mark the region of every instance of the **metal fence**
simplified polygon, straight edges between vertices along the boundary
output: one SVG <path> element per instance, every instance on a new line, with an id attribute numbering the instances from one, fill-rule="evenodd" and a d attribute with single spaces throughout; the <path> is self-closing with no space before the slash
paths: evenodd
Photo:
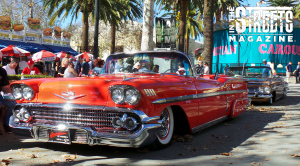
<path id="1" fill-rule="evenodd" d="M 239 63 L 213 63 L 212 66 L 212 71 L 214 74 L 217 70 L 220 73 L 224 73 L 224 70 L 227 64 L 229 67 L 244 66 L 242 65 L 249 66 L 263 66 L 263 63 L 244 63 L 246 64 L 242 63 L 238 64 Z M 285 76 L 286 72 L 286 68 L 284 67 L 288 64 L 277 63 L 274 63 L 274 67 L 277 73 L 277 75 L 284 76 Z M 292 64 L 292 71 L 296 70 L 297 64 Z M 282 65 L 282 68 L 280 68 L 276 67 L 280 64 Z"/>

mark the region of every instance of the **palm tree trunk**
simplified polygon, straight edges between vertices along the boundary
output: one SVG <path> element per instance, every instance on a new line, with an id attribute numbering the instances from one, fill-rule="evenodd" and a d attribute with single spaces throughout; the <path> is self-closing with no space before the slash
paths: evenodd
<path id="1" fill-rule="evenodd" d="M 82 37 L 82 48 L 84 52 L 88 52 L 88 31 L 89 27 L 88 20 L 88 14 L 84 12 L 82 12 L 83 18 L 82 16 L 83 21 L 82 19 L 83 23 L 82 30 L 83 30 Z"/>
<path id="2" fill-rule="evenodd" d="M 144 0 L 143 18 L 143 28 L 142 33 L 141 50 L 144 51 L 149 50 L 153 50 L 153 24 L 154 6 L 154 0 Z"/>
<path id="3" fill-rule="evenodd" d="M 222 11 L 218 10 L 216 12 L 216 22 L 220 21 L 221 19 L 221 12 Z"/>
<path id="4" fill-rule="evenodd" d="M 187 31 L 187 35 L 185 43 L 185 54 L 188 55 L 189 51 L 189 28 Z"/>
<path id="5" fill-rule="evenodd" d="M 209 68 L 211 73 L 212 68 L 212 64 L 213 46 L 213 12 L 214 4 L 215 0 L 204 0 L 204 31 L 203 29 L 204 36 L 204 40 L 203 38 L 204 44 L 204 49 L 203 53 L 204 63 L 208 63 Z"/>
<path id="6" fill-rule="evenodd" d="M 189 0 L 181 0 L 180 3 L 180 18 L 179 35 L 179 46 L 178 51 L 184 52 L 184 45 L 185 47 L 184 42 L 185 38 L 186 24 L 186 19 L 187 9 L 188 3 L 191 1 Z"/>
<path id="7" fill-rule="evenodd" d="M 111 48 L 110 52 L 111 54 L 115 53 L 115 40 L 116 26 L 114 21 L 112 21 L 111 24 Z"/>

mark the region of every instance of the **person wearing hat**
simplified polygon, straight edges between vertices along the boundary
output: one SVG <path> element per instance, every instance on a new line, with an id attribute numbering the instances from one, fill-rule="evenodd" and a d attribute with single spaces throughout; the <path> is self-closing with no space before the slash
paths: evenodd
<path id="1" fill-rule="evenodd" d="M 23 73 L 22 71 L 22 76 L 23 74 L 27 74 L 30 75 L 28 74 L 33 75 L 40 75 L 41 74 L 40 70 L 36 67 L 34 67 L 34 61 L 30 60 L 29 59 L 27 63 L 28 67 L 24 68 Z"/>
<path id="2" fill-rule="evenodd" d="M 133 67 L 133 71 L 132 69 L 133 72 L 138 72 L 139 70 L 140 68 L 141 70 L 140 63 L 141 62 L 137 62 Z"/>

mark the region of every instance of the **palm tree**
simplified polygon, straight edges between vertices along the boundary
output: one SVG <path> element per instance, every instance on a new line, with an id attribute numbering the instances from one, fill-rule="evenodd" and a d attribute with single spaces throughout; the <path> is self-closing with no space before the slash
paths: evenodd
<path id="1" fill-rule="evenodd" d="M 212 64 L 213 46 L 213 23 L 214 5 L 216 0 L 204 0 L 204 14 L 203 12 L 204 18 L 204 28 L 203 32 L 204 36 L 204 49 L 203 54 L 204 62 L 209 64 L 210 72 L 211 73 Z"/>
<path id="2" fill-rule="evenodd" d="M 187 22 L 186 23 L 185 44 L 185 52 L 188 56 L 189 46 L 189 41 L 190 37 L 197 39 L 203 32 L 203 21 L 201 17 L 201 12 L 193 3 L 189 3 L 186 18 Z M 177 33 L 179 30 L 180 23 L 178 22 L 180 15 L 181 14 L 177 13 L 176 18 L 177 23 L 176 25 Z M 162 15 L 162 17 L 169 16 L 174 16 L 174 13 L 166 13 Z"/>
<path id="3" fill-rule="evenodd" d="M 144 0 L 143 20 L 143 26 L 141 46 L 141 50 L 153 50 L 153 24 L 154 6 L 154 1 L 152 0 Z"/>
<path id="4" fill-rule="evenodd" d="M 116 27 L 120 24 L 122 20 L 133 20 L 134 18 L 138 18 L 142 17 L 142 10 L 137 0 L 118 0 L 120 1 L 115 1 L 114 8 L 114 15 L 118 17 L 111 16 L 113 17 L 110 18 L 111 30 L 111 54 L 115 52 L 115 39 Z"/>
<path id="5" fill-rule="evenodd" d="M 179 46 L 178 51 L 184 52 L 185 40 L 186 28 L 187 16 L 186 18 L 189 3 L 193 3 L 194 5 L 199 7 L 201 3 L 201 0 L 179 0 L 181 1 L 175 0 L 162 0 L 160 1 L 156 1 L 162 6 L 164 6 L 164 9 L 168 11 L 173 10 L 175 10 L 179 8 L 179 34 L 178 32 Z M 177 13 L 176 10 L 175 12 Z"/>
<path id="6" fill-rule="evenodd" d="M 280 7 L 285 7 L 283 6 L 288 7 L 294 7 L 298 1 L 292 0 L 268 0 L 267 3 L 269 6 Z"/>
<path id="7" fill-rule="evenodd" d="M 300 14 L 300 5 L 299 1 L 293 0 L 269 0 L 268 2 L 267 0 L 267 4 L 270 6 L 279 7 L 293 7 L 293 11 L 294 17 L 298 18 Z"/>
<path id="8" fill-rule="evenodd" d="M 198 39 L 196 38 L 200 36 L 199 35 L 203 33 L 203 21 L 201 17 L 201 11 L 198 9 L 196 7 L 193 3 L 189 3 L 188 7 L 187 16 L 186 14 L 187 19 L 186 28 L 185 40 L 186 38 L 185 45 L 185 52 L 188 56 L 189 46 L 189 40 L 190 36 L 193 38 Z"/>
<path id="9" fill-rule="evenodd" d="M 83 51 L 88 51 L 88 37 L 89 23 L 88 18 L 92 17 L 94 21 L 94 0 L 44 0 L 44 7 L 45 9 L 49 8 L 48 16 L 51 16 L 50 23 L 51 26 L 57 18 L 62 17 L 62 21 L 70 15 L 71 15 L 71 20 L 70 25 L 74 19 L 77 19 L 79 14 L 82 13 L 83 29 L 82 43 Z M 99 4 L 99 18 L 105 22 L 110 22 L 113 20 L 117 20 L 122 18 L 122 14 L 126 14 L 125 6 L 128 10 L 128 3 L 123 3 L 131 0 L 122 0 L 118 1 L 112 0 L 101 0 Z M 119 12 L 120 9 L 123 12 Z M 131 7 L 131 3 L 129 6 Z"/>
<path id="10" fill-rule="evenodd" d="M 216 22 L 219 21 L 220 21 L 222 15 L 227 15 L 227 17 L 229 12 L 228 7 L 236 7 L 241 6 L 241 2 L 243 1 L 240 0 L 216 0 L 215 5 L 215 10 Z"/>
<path id="11" fill-rule="evenodd" d="M 83 27 L 82 26 L 83 32 L 82 42 L 83 44 L 83 50 L 86 51 L 88 50 L 88 28 L 89 30 L 88 18 L 94 8 L 94 1 L 90 0 L 73 0 L 75 1 L 67 0 L 45 0 L 44 3 L 44 7 L 45 9 L 49 9 L 48 16 L 50 16 L 51 17 L 50 22 L 50 26 L 51 24 L 52 26 L 56 19 L 62 16 L 62 19 L 64 19 L 71 14 L 72 18 L 70 25 L 72 23 L 73 19 L 77 19 L 79 13 L 82 13 L 82 17 Z"/>

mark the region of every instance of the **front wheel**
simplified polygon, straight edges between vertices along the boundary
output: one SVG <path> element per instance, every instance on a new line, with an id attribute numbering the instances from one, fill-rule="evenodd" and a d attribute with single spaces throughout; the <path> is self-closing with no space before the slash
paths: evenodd
<path id="1" fill-rule="evenodd" d="M 161 114 L 162 128 L 163 126 L 162 130 L 158 131 L 157 135 L 157 139 L 156 140 L 153 144 L 153 146 L 155 149 L 159 149 L 168 146 L 170 143 L 173 135 L 174 129 L 174 118 L 172 109 L 169 107 L 168 107 L 164 109 Z"/>

